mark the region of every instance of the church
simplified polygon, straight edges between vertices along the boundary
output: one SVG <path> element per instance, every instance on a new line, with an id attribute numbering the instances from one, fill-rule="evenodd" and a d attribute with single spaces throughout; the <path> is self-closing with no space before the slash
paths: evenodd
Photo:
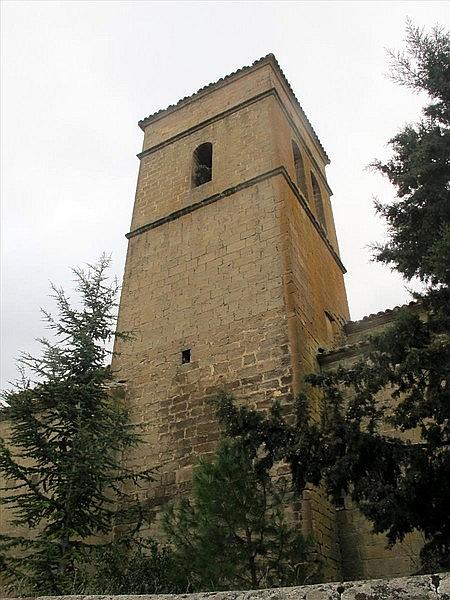
<path id="1" fill-rule="evenodd" d="M 270 54 L 139 122 L 144 135 L 136 193 L 128 239 L 128 248 L 118 320 L 118 331 L 134 331 L 132 341 L 117 341 L 113 366 L 131 411 L 132 421 L 142 427 L 144 443 L 131 460 L 135 466 L 158 467 L 157 478 L 144 493 L 155 508 L 189 491 L 192 469 L 199 457 L 215 449 L 219 435 L 213 412 L 207 401 L 219 388 L 231 391 L 237 400 L 264 411 L 277 399 L 288 412 L 306 374 L 350 363 L 357 357 L 366 336 L 386 326 L 395 312 L 395 308 L 351 323 L 343 276 L 346 270 L 340 258 L 326 173 L 329 158 L 274 56 Z M 334 506 L 321 489 L 308 489 L 298 509 L 298 526 L 316 538 L 327 580 L 386 577 L 409 574 L 415 571 L 419 540 L 412 538 L 387 550 L 384 536 L 371 534 L 369 523 L 344 498 L 341 506 Z"/>

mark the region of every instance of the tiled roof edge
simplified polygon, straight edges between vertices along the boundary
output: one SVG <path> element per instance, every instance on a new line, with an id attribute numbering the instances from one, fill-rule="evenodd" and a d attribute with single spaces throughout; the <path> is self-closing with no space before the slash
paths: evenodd
<path id="1" fill-rule="evenodd" d="M 418 307 L 420 304 L 420 302 L 414 300 L 402 305 L 395 306 L 395 307 L 367 315 L 358 320 L 354 321 L 349 321 L 344 327 L 350 327 L 374 320 L 376 318 L 384 317 L 397 312 L 400 310 L 410 307 Z"/>
<path id="2" fill-rule="evenodd" d="M 273 53 L 270 53 L 253 62 L 251 65 L 245 66 L 201 88 L 192 94 L 181 99 L 177 102 L 163 109 L 161 109 L 143 119 L 138 122 L 139 127 L 144 130 L 147 125 L 165 113 L 170 112 L 181 107 L 189 102 L 199 95 L 205 92 L 230 79 L 266 62 L 272 63 L 280 75 L 291 95 L 295 103 L 306 123 L 314 140 L 317 144 L 327 161 L 329 162 L 329 158 L 312 125 L 305 113 L 291 86 Z"/>

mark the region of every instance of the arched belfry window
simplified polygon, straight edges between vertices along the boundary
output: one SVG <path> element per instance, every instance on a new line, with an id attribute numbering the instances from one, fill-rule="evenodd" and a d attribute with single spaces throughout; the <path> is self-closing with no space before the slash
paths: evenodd
<path id="1" fill-rule="evenodd" d="M 323 202 L 321 191 L 318 183 L 316 178 L 312 172 L 311 175 L 311 180 L 314 199 L 315 206 L 316 210 L 316 214 L 320 222 L 326 231 L 326 223 Z"/>
<path id="2" fill-rule="evenodd" d="M 305 176 L 305 172 L 304 165 L 301 153 L 299 148 L 295 141 L 292 141 L 292 147 L 296 179 L 297 184 L 301 192 L 307 197 L 306 183 Z"/>
<path id="3" fill-rule="evenodd" d="M 202 185 L 212 179 L 212 143 L 206 142 L 197 147 L 193 154 L 192 173 L 192 186 L 197 187 Z"/>

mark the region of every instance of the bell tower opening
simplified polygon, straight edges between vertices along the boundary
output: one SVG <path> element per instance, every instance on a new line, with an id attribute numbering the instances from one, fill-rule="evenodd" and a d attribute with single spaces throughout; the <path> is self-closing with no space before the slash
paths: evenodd
<path id="1" fill-rule="evenodd" d="M 192 187 L 198 187 L 212 180 L 212 145 L 210 142 L 206 142 L 197 147 L 193 154 L 192 173 Z"/>

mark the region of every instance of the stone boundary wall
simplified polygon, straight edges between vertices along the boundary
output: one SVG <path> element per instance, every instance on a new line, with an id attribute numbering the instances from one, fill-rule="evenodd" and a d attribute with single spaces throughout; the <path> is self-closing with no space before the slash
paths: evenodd
<path id="1" fill-rule="evenodd" d="M 234 600 L 450 600 L 450 573 L 442 573 L 433 575 L 413 576 L 391 579 L 382 579 L 340 583 L 338 582 L 296 587 L 248 591 L 210 592 L 204 593 L 171 595 L 167 594 L 156 595 L 126 596 L 81 596 L 39 597 L 34 600 L 101 600 Z"/>

